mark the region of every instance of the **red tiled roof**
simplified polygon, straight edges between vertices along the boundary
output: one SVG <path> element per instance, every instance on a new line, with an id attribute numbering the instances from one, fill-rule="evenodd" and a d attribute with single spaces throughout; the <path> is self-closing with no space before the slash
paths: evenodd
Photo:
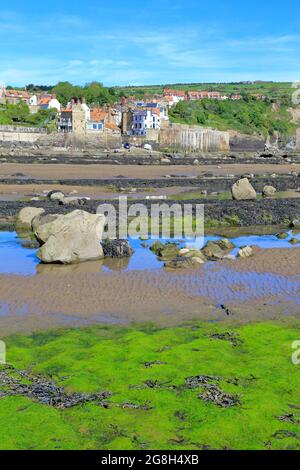
<path id="1" fill-rule="evenodd" d="M 186 94 L 185 91 L 181 90 L 165 89 L 164 90 L 164 96 L 174 96 L 185 97 Z"/>
<path id="2" fill-rule="evenodd" d="M 48 105 L 52 99 L 52 97 L 42 97 L 39 101 L 39 103 L 37 104 L 42 105 Z"/>
<path id="3" fill-rule="evenodd" d="M 18 98 L 29 99 L 30 97 L 29 93 L 25 91 L 21 90 L 6 90 L 5 96 L 8 98 L 10 97 L 14 98 Z"/>
<path id="4" fill-rule="evenodd" d="M 107 114 L 106 112 L 99 108 L 92 108 L 90 112 L 90 120 L 94 122 L 96 122 L 105 121 Z"/>

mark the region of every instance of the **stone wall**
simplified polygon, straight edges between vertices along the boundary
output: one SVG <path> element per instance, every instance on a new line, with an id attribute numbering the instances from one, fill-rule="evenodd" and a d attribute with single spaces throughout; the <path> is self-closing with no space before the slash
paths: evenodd
<path id="1" fill-rule="evenodd" d="M 300 151 L 300 129 L 299 127 L 296 131 L 296 150 L 299 151 Z"/>
<path id="2" fill-rule="evenodd" d="M 2 130 L 0 126 L 0 144 L 7 147 L 11 144 L 18 145 L 19 143 L 21 148 L 32 145 L 36 145 L 41 148 L 46 148 L 53 149 L 54 147 L 59 148 L 70 148 L 70 147 L 82 149 L 106 149 L 119 148 L 121 145 L 121 134 L 117 132 L 108 131 L 96 133 L 92 132 L 78 133 L 62 133 L 58 132 L 48 133 L 43 129 L 19 128 L 13 128 Z M 6 128 L 10 126 L 2 126 Z"/>
<path id="3" fill-rule="evenodd" d="M 191 126 L 172 123 L 167 127 L 161 129 L 159 142 L 162 148 L 168 148 L 174 150 L 180 150 L 204 152 L 229 151 L 229 133 L 215 130 L 208 128 L 204 128 L 197 126 Z"/>

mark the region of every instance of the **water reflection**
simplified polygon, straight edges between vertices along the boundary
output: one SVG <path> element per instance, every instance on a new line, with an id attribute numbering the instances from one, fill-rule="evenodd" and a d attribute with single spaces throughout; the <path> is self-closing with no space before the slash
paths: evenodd
<path id="1" fill-rule="evenodd" d="M 86 262 L 67 266 L 61 265 L 41 265 L 36 255 L 36 248 L 21 246 L 24 242 L 16 236 L 15 232 L 0 232 L 0 273 L 6 274 L 33 275 L 37 274 L 50 273 L 60 274 L 82 272 L 99 272 L 141 270 L 151 270 L 160 269 L 164 266 L 151 251 L 149 248 L 154 241 L 142 241 L 138 239 L 129 240 L 135 252 L 130 258 L 116 259 L 108 259 Z M 280 240 L 274 235 L 246 235 L 229 239 L 238 247 L 245 245 L 253 245 L 264 249 L 273 248 L 284 248 L 291 249 L 298 245 L 290 245 L 289 240 L 293 237 L 300 239 L 300 234 L 289 232 L 289 237 L 284 240 Z M 215 236 L 200 237 L 193 241 L 190 240 L 178 242 L 180 247 L 186 246 L 191 247 L 202 248 L 208 240 L 216 240 L 222 238 Z M 235 248 L 232 253 L 235 255 L 239 248 Z"/>

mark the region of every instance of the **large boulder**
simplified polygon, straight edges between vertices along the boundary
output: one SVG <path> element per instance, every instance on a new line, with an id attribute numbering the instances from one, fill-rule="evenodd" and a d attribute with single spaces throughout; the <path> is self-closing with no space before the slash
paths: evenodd
<path id="1" fill-rule="evenodd" d="M 33 219 L 37 216 L 44 213 L 46 211 L 42 208 L 32 207 L 26 207 L 22 209 L 21 209 L 17 216 L 15 227 L 16 225 L 16 230 L 18 233 L 25 232 L 31 232 L 31 224 Z"/>
<path id="2" fill-rule="evenodd" d="M 117 258 L 123 258 L 130 257 L 134 252 L 134 251 L 127 240 L 120 239 L 116 240 L 111 240 L 103 242 L 102 245 L 104 254 L 106 257 Z"/>
<path id="3" fill-rule="evenodd" d="M 42 228 L 39 233 L 39 226 L 36 227 L 36 232 L 42 237 L 47 239 L 40 249 L 37 255 L 40 260 L 45 263 L 58 263 L 69 264 L 88 260 L 99 259 L 103 257 L 103 251 L 101 243 L 102 236 L 105 223 L 105 215 L 93 214 L 80 210 L 75 210 L 68 214 L 59 216 L 44 224 L 47 228 L 43 227 L 44 232 L 41 236 Z"/>
<path id="4" fill-rule="evenodd" d="M 249 178 L 242 178 L 236 182 L 232 187 L 231 189 L 232 197 L 234 200 L 251 200 L 256 199 L 256 192 L 252 185 L 250 183 L 248 179 Z"/>

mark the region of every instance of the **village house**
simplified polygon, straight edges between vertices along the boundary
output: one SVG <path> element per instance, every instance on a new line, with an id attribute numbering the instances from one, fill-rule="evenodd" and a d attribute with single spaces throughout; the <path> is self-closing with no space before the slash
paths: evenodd
<path id="1" fill-rule="evenodd" d="M 132 111 L 132 134 L 135 135 L 145 136 L 147 134 L 147 130 L 152 129 L 160 129 L 160 108 L 144 108 L 140 110 L 136 109 Z"/>
<path id="2" fill-rule="evenodd" d="M 187 99 L 191 101 L 192 100 L 212 99 L 217 100 L 221 100 L 222 98 L 222 96 L 220 92 L 214 91 L 188 91 L 187 94 Z"/>
<path id="3" fill-rule="evenodd" d="M 91 133 L 102 132 L 106 131 L 111 132 L 120 132 L 120 129 L 115 121 L 116 112 L 110 107 L 105 108 L 95 107 L 90 109 L 86 103 L 75 99 L 66 107 L 61 109 L 58 124 L 58 130 L 62 132 Z"/>
<path id="4" fill-rule="evenodd" d="M 181 90 L 165 89 L 164 88 L 163 94 L 164 98 L 166 98 L 169 104 L 169 106 L 173 106 L 182 101 L 186 100 L 186 95 L 185 91 Z"/>
<path id="5" fill-rule="evenodd" d="M 86 129 L 89 131 L 97 132 L 102 131 L 103 133 L 104 129 L 106 116 L 106 112 L 101 110 L 100 108 L 95 108 L 90 110 L 90 116 L 86 123 Z"/>
<path id="6" fill-rule="evenodd" d="M 238 94 L 231 94 L 230 97 L 231 100 L 240 100 L 242 99 L 242 95 Z"/>
<path id="7" fill-rule="evenodd" d="M 57 109 L 57 111 L 60 111 L 61 107 L 61 105 L 59 101 L 57 100 L 56 95 L 52 94 L 54 95 L 43 95 L 38 98 L 38 101 L 37 106 L 41 109 L 47 110 L 52 109 Z"/>
<path id="8" fill-rule="evenodd" d="M 17 104 L 21 102 L 26 103 L 24 104 L 29 104 L 30 96 L 28 92 L 27 91 L 19 90 L 8 89 L 4 89 L 4 98 L 6 103 L 9 104 Z"/>

